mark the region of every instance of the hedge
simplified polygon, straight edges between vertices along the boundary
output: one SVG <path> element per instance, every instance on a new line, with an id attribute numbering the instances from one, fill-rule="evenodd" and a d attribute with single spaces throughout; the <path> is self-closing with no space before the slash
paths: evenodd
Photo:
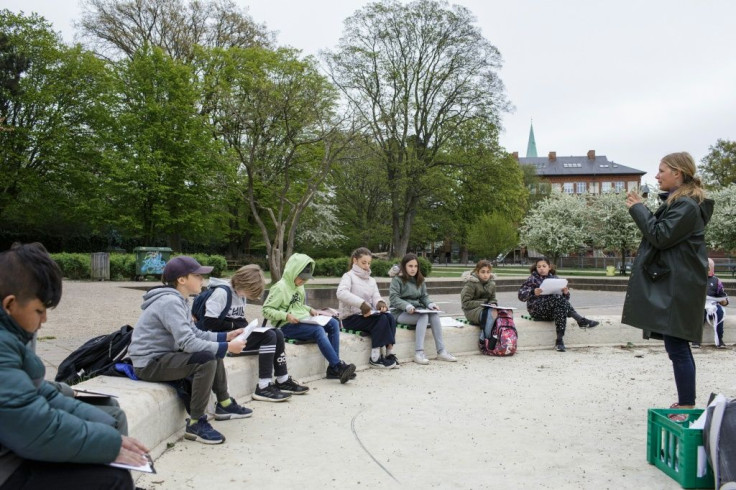
<path id="1" fill-rule="evenodd" d="M 315 276 L 338 277 L 342 276 L 348 270 L 351 263 L 350 257 L 342 257 L 340 258 L 327 258 L 315 260 Z M 391 267 L 399 262 L 393 261 L 378 259 L 374 259 L 371 264 L 372 277 L 388 277 L 388 273 Z M 418 260 L 420 269 L 423 275 L 427 278 L 431 273 L 432 269 L 432 265 L 430 261 L 423 257 L 419 257 Z"/>
<path id="2" fill-rule="evenodd" d="M 76 280 L 91 280 L 91 254 L 77 253 L 58 253 L 50 255 L 60 267 L 65 278 Z M 135 254 L 110 253 L 110 280 L 130 280 L 136 277 L 136 259 Z M 219 255 L 193 254 L 192 256 L 202 265 L 214 266 L 211 276 L 221 277 L 227 268 L 227 261 L 223 256 Z"/>

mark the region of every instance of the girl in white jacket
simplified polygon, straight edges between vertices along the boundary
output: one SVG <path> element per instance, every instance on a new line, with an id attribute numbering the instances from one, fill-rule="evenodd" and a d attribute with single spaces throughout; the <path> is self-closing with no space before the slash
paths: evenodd
<path id="1" fill-rule="evenodd" d="M 340 316 L 344 327 L 348 329 L 369 332 L 372 340 L 372 348 L 369 362 L 371 367 L 382 368 L 391 368 L 398 367 L 398 361 L 392 350 L 395 341 L 396 321 L 388 311 L 387 303 L 381 298 L 376 282 L 371 276 L 371 269 L 372 253 L 366 248 L 362 247 L 355 250 L 351 256 L 351 269 L 342 276 L 337 291 L 337 297 L 339 301 Z M 381 356 L 381 349 L 386 346 L 386 356 Z"/>

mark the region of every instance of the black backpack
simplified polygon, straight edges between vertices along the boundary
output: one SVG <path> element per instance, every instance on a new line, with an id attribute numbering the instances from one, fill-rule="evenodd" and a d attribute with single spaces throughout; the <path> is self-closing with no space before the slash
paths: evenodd
<path id="1" fill-rule="evenodd" d="M 207 301 L 216 288 L 224 288 L 226 292 L 227 298 L 225 307 L 218 317 L 218 320 L 222 321 L 226 317 L 230 310 L 232 303 L 232 293 L 230 288 L 226 285 L 218 285 L 205 290 L 196 296 L 192 304 L 192 314 L 195 319 L 195 325 L 201 330 L 205 330 L 204 321 L 206 310 L 206 305 Z"/>
<path id="2" fill-rule="evenodd" d="M 115 363 L 121 362 L 127 355 L 128 348 L 131 342 L 133 329 L 130 325 L 125 325 L 112 334 L 98 336 L 89 340 L 69 355 L 59 366 L 55 380 L 61 382 L 72 385 L 99 375 L 121 375 L 114 370 Z"/>

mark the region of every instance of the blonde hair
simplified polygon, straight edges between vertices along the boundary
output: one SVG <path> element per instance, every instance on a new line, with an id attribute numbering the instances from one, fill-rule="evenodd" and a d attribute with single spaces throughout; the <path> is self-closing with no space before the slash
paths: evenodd
<path id="1" fill-rule="evenodd" d="M 265 277 L 260 267 L 256 264 L 249 264 L 238 269 L 231 278 L 231 286 L 237 291 L 242 290 L 246 292 L 249 298 L 260 298 L 265 288 Z"/>
<path id="2" fill-rule="evenodd" d="M 661 162 L 674 171 L 680 172 L 682 179 L 682 184 L 669 195 L 666 203 L 670 204 L 675 200 L 682 197 L 689 197 L 693 199 L 698 203 L 702 203 L 705 199 L 705 194 L 700 177 L 695 174 L 696 170 L 696 165 L 692 156 L 687 152 L 678 152 L 669 154 L 662 158 Z"/>

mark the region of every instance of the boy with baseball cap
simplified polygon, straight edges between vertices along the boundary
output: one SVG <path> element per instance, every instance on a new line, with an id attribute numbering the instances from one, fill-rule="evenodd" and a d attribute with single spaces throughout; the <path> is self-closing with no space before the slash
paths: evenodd
<path id="1" fill-rule="evenodd" d="M 165 266 L 162 277 L 165 285 L 153 288 L 143 295 L 143 312 L 135 326 L 128 352 L 131 358 L 136 376 L 144 381 L 174 381 L 193 376 L 189 419 L 185 432 L 185 438 L 209 444 L 220 444 L 226 439 L 208 423 L 205 411 L 211 390 L 216 395 L 215 420 L 225 420 L 250 417 L 253 411 L 237 404 L 227 391 L 227 380 L 223 359 L 227 352 L 238 354 L 243 350 L 245 342 L 235 338 L 242 332 L 242 328 L 225 332 L 208 332 L 197 329 L 192 320 L 187 298 L 202 291 L 203 274 L 209 274 L 214 267 L 200 265 L 193 257 L 178 256 L 171 259 Z"/>

